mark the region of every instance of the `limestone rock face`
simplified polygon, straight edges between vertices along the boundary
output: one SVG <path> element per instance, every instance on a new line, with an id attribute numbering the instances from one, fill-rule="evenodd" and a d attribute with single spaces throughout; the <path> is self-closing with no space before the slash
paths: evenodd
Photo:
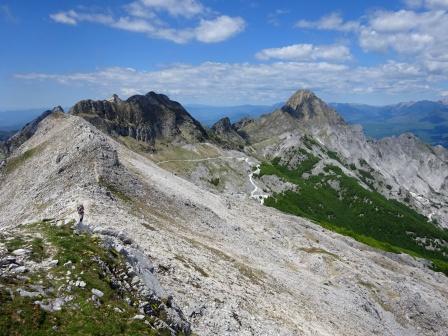
<path id="1" fill-rule="evenodd" d="M 226 147 L 235 148 L 242 148 L 246 142 L 244 138 L 238 133 L 235 127 L 231 123 L 229 118 L 225 117 L 216 122 L 211 128 L 212 133 L 218 142 L 222 145 Z"/>
<path id="2" fill-rule="evenodd" d="M 151 145 L 155 144 L 156 140 L 165 141 L 174 141 L 192 143 L 203 141 L 207 136 L 205 131 L 198 121 L 197 121 L 178 103 L 169 99 L 167 96 L 153 92 L 143 95 L 134 95 L 123 102 L 116 94 L 108 100 L 95 101 L 91 100 L 84 100 L 79 102 L 70 110 L 70 114 L 79 115 L 107 133 L 117 136 L 128 136 Z"/>
<path id="3" fill-rule="evenodd" d="M 318 130 L 330 126 L 346 125 L 342 117 L 312 92 L 308 90 L 298 90 L 295 94 L 290 97 L 284 106 L 249 123 L 241 122 L 238 128 L 240 133 L 247 134 L 249 141 L 253 143 L 268 140 L 283 133 L 299 129 L 305 132 L 312 130 Z"/>
<path id="4" fill-rule="evenodd" d="M 286 104 L 280 109 L 296 118 L 301 122 L 306 123 L 312 123 L 316 125 L 329 124 L 343 124 L 345 123 L 342 118 L 335 110 L 331 108 L 312 92 L 308 90 L 300 90 L 290 97 Z"/>

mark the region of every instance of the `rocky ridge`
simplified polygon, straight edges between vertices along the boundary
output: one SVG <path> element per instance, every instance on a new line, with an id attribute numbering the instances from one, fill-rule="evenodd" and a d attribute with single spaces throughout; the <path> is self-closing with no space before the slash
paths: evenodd
<path id="1" fill-rule="evenodd" d="M 34 135 L 14 151 L 0 175 L 0 228 L 10 230 L 22 223 L 35 222 L 44 218 L 76 218 L 76 206 L 80 201 L 86 208 L 86 222 L 91 228 L 110 227 L 116 232 L 125 231 L 151 260 L 161 286 L 174 298 L 191 324 L 193 332 L 202 335 L 298 335 L 443 335 L 448 326 L 448 284 L 445 275 L 428 270 L 427 262 L 405 255 L 382 252 L 323 228 L 308 220 L 284 214 L 274 209 L 265 207 L 243 195 L 239 197 L 211 192 L 165 170 L 148 158 L 124 146 L 75 115 L 52 114 L 40 122 Z M 292 136 L 282 141 L 293 141 Z"/>

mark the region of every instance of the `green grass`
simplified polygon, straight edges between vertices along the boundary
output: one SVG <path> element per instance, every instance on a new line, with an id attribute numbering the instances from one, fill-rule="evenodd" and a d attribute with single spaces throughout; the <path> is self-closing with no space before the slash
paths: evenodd
<path id="1" fill-rule="evenodd" d="M 301 176 L 305 173 L 310 173 L 314 166 L 319 162 L 319 158 L 313 155 L 308 153 L 298 152 L 303 158 L 298 167 L 294 171 L 295 177 L 297 180 L 301 180 Z M 280 158 L 276 158 L 272 160 L 272 165 L 266 164 L 262 164 L 261 169 L 259 176 L 268 175 L 278 175 L 279 172 L 278 167 L 282 167 L 280 164 Z M 283 168 L 287 171 L 289 169 Z"/>
<path id="2" fill-rule="evenodd" d="M 37 262 L 41 262 L 43 260 L 47 257 L 44 240 L 43 239 L 38 237 L 39 238 L 34 238 L 31 242 L 31 259 Z"/>
<path id="3" fill-rule="evenodd" d="M 302 165 L 293 170 L 279 164 L 279 159 L 261 165 L 261 175 L 275 175 L 298 186 L 298 191 L 287 191 L 280 194 L 276 194 L 265 200 L 265 205 L 274 207 L 284 212 L 311 219 L 329 229 L 354 238 L 366 244 L 386 251 L 398 253 L 402 252 L 433 261 L 434 269 L 442 271 L 448 274 L 447 259 L 442 252 L 448 253 L 448 247 L 441 247 L 441 251 L 431 251 L 420 245 L 415 241 L 414 237 L 425 237 L 431 239 L 442 239 L 448 242 L 448 231 L 439 228 L 429 222 L 426 218 L 407 206 L 395 200 L 389 200 L 377 192 L 367 190 L 360 186 L 356 179 L 345 175 L 339 167 L 333 166 L 325 167 L 326 174 L 322 174 L 305 179 L 301 177 L 304 171 L 310 171 L 313 160 L 305 160 Z M 335 190 L 327 184 L 329 180 L 339 180 L 340 191 Z"/>
<path id="4" fill-rule="evenodd" d="M 220 178 L 218 177 L 217 177 L 210 179 L 209 182 L 210 183 L 215 186 L 215 187 L 219 185 L 220 181 Z"/>
<path id="5" fill-rule="evenodd" d="M 343 162 L 337 153 L 333 151 L 329 150 L 327 150 L 326 153 L 328 156 L 330 158 L 341 163 L 341 164 L 345 164 Z"/>
<path id="6" fill-rule="evenodd" d="M 20 155 L 15 157 L 13 157 L 7 161 L 5 168 L 5 173 L 8 174 L 13 172 L 27 161 L 38 153 L 43 149 L 42 145 L 39 145 L 26 151 Z"/>
<path id="7" fill-rule="evenodd" d="M 31 241 L 31 250 L 38 256 L 43 256 L 51 252 L 53 259 L 58 259 L 58 265 L 48 271 L 29 274 L 31 280 L 22 280 L 15 278 L 0 278 L 0 283 L 5 286 L 0 288 L 0 336 L 13 335 L 27 336 L 54 335 L 167 335 L 166 331 L 156 331 L 151 329 L 141 320 L 131 319 L 140 312 L 137 308 L 126 303 L 123 296 L 128 296 L 133 302 L 137 302 L 137 298 L 130 292 L 123 293 L 116 290 L 112 284 L 109 276 L 100 265 L 99 260 L 104 261 L 111 272 L 121 272 L 125 270 L 125 263 L 123 257 L 104 248 L 95 236 L 84 234 L 76 235 L 69 226 L 58 227 L 42 222 L 29 227 L 30 232 L 40 232 L 44 238 L 37 238 Z M 33 302 L 43 298 L 28 298 L 17 295 L 11 296 L 6 287 L 14 291 L 18 288 L 25 288 L 34 281 L 43 281 L 44 288 L 54 288 L 53 292 L 48 294 L 48 298 L 64 297 L 66 295 L 73 295 L 73 300 L 65 304 L 61 311 L 46 312 Z M 65 279 L 68 269 L 72 272 L 74 280 L 79 278 L 87 283 L 86 288 L 74 288 L 65 294 L 57 292 L 61 285 L 66 284 Z M 90 300 L 92 287 L 101 290 L 105 295 L 100 299 L 101 305 L 97 306 Z M 21 240 L 25 245 L 19 246 L 19 239 L 15 239 L 14 247 L 28 247 L 28 242 Z M 68 261 L 72 262 L 69 268 L 63 265 Z M 113 309 L 118 307 L 123 312 L 118 312 Z M 151 323 L 152 317 L 145 318 Z M 52 251 L 46 251 L 50 246 Z"/>
<path id="8" fill-rule="evenodd" d="M 105 179 L 102 177 L 100 177 L 98 184 L 103 187 L 105 188 L 113 195 L 117 198 L 123 201 L 128 203 L 132 202 L 132 198 L 130 197 L 113 184 L 109 182 Z"/>
<path id="9" fill-rule="evenodd" d="M 6 249 L 7 247 L 8 252 L 11 252 L 15 250 L 23 247 L 25 243 L 24 239 L 21 237 L 14 237 L 10 240 L 5 241 Z"/>

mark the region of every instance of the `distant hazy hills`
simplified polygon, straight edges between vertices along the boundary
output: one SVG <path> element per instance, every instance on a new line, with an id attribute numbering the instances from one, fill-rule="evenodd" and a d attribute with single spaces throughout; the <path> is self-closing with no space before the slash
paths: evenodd
<path id="1" fill-rule="evenodd" d="M 367 135 L 374 138 L 381 138 L 406 132 L 412 132 L 427 142 L 433 144 L 441 144 L 448 148 L 448 101 L 419 101 L 417 102 L 401 103 L 394 105 L 378 106 L 344 103 L 331 103 L 330 105 L 338 111 L 348 123 L 362 124 Z M 231 122 L 235 122 L 245 117 L 257 117 L 263 114 L 269 113 L 283 105 L 282 103 L 271 105 L 249 105 L 227 106 L 214 106 L 193 104 L 185 106 L 188 112 L 203 124 L 209 126 L 224 117 L 229 117 Z M 16 111 L 0 111 L 0 137 L 5 136 L 5 131 L 17 130 L 26 123 L 39 115 L 45 108 Z"/>
<path id="2" fill-rule="evenodd" d="M 15 110 L 8 110 L 0 111 L 0 131 L 10 131 L 17 130 L 24 126 L 24 125 L 37 117 L 43 113 L 43 112 L 49 108 L 35 108 L 37 109 Z"/>
<path id="3" fill-rule="evenodd" d="M 330 105 L 338 111 L 345 119 L 349 123 L 361 124 L 364 128 L 367 135 L 376 138 L 382 138 L 386 136 L 395 135 L 407 132 L 412 132 L 427 142 L 433 144 L 441 144 L 448 148 L 448 104 L 445 102 L 423 101 L 403 103 L 394 105 L 382 106 L 375 106 L 355 104 L 334 103 Z"/>
<path id="4" fill-rule="evenodd" d="M 419 102 L 400 103 L 395 105 L 379 106 L 366 105 L 362 104 L 338 103 L 329 103 L 348 123 L 357 124 L 361 124 L 364 128 L 367 135 L 373 138 L 382 138 L 387 136 L 398 135 L 407 132 L 412 132 L 427 142 L 434 145 L 441 144 L 448 148 L 448 102 L 418 101 Z M 220 106 L 194 105 L 186 105 L 187 110 L 203 124 L 208 125 L 227 115 L 233 123 L 243 117 L 257 117 L 261 115 L 272 111 L 282 106 L 282 102 L 274 105 L 252 105 L 230 106 L 226 107 Z"/>

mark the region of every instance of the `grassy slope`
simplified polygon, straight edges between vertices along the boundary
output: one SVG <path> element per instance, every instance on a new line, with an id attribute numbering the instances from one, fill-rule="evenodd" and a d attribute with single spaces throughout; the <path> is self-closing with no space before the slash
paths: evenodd
<path id="1" fill-rule="evenodd" d="M 116 270 L 126 269 L 123 258 L 119 255 L 103 248 L 98 240 L 93 236 L 82 234 L 77 236 L 68 226 L 60 227 L 53 226 L 46 223 L 39 223 L 28 227 L 28 233 L 41 235 L 42 238 L 17 237 L 5 242 L 9 251 L 24 247 L 32 250 L 31 259 L 38 261 L 48 257 L 54 253 L 51 257 L 58 260 L 58 265 L 48 271 L 29 274 L 30 280 L 15 278 L 0 278 L 0 335 L 164 335 L 163 331 L 152 330 L 141 320 L 133 320 L 133 316 L 140 314 L 138 308 L 127 304 L 120 293 L 112 286 L 108 277 L 101 269 L 98 260 L 106 262 L 109 267 Z M 33 302 L 43 298 L 30 298 L 18 296 L 15 292 L 18 288 L 27 288 L 34 283 L 41 284 L 46 288 L 54 288 L 53 292 L 46 297 L 50 299 L 69 295 L 73 296 L 73 300 L 66 304 L 61 311 L 46 312 Z M 68 269 L 75 276 L 86 282 L 86 288 L 74 288 L 65 294 L 59 293 L 61 286 L 67 286 L 66 279 Z M 100 290 L 105 294 L 101 299 L 101 305 L 97 306 L 90 300 L 92 287 Z M 132 300 L 138 300 L 130 293 L 125 294 Z M 73 267 L 63 266 L 68 261 L 72 262 Z M 12 297 L 6 288 L 12 289 L 14 296 Z M 116 308 L 120 308 L 122 312 L 117 312 Z"/>
<path id="2" fill-rule="evenodd" d="M 260 175 L 276 175 L 286 181 L 296 184 L 300 189 L 296 192 L 290 191 L 280 194 L 276 194 L 266 200 L 265 204 L 285 212 L 312 219 L 329 229 L 354 238 L 371 246 L 391 252 L 403 252 L 416 256 L 426 258 L 433 261 L 435 269 L 443 271 L 448 274 L 448 259 L 442 252 L 448 253 L 448 247 L 439 246 L 441 251 L 430 251 L 416 242 L 415 237 L 425 237 L 431 239 L 436 246 L 438 244 L 433 240 L 438 238 L 448 241 L 448 231 L 437 228 L 424 217 L 408 207 L 394 200 L 389 200 L 377 192 L 369 191 L 360 186 L 356 179 L 347 176 L 337 167 L 328 165 L 325 169 L 326 173 L 304 179 L 301 174 L 310 171 L 319 160 L 310 154 L 296 169 L 290 170 L 280 164 L 278 160 L 262 164 Z M 340 190 L 335 190 L 326 182 L 330 180 L 339 181 Z"/>

